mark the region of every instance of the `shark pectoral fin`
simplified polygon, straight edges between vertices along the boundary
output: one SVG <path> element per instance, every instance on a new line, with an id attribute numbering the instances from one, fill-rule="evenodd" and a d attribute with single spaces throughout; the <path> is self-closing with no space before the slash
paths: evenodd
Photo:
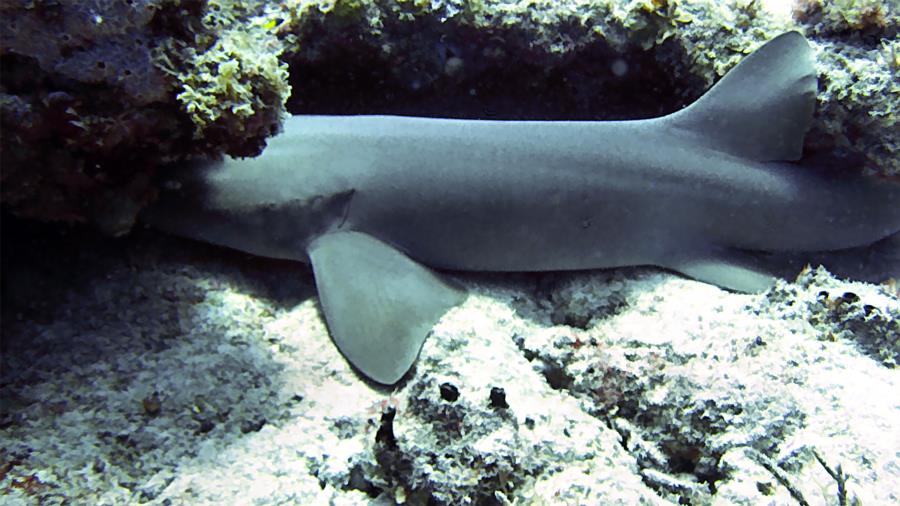
<path id="1" fill-rule="evenodd" d="M 776 37 L 745 58 L 693 104 L 661 120 L 679 129 L 691 132 L 702 142 L 711 148 L 756 161 L 798 160 L 801 156 L 804 135 L 811 124 L 816 102 L 817 82 L 813 53 L 806 39 L 795 30 Z"/>
<path id="2" fill-rule="evenodd" d="M 737 292 L 754 293 L 762 292 L 775 284 L 775 276 L 745 262 L 719 258 L 698 258 L 684 261 L 670 267 L 694 279 L 711 284 Z"/>
<path id="3" fill-rule="evenodd" d="M 315 239 L 308 249 L 321 304 L 332 339 L 349 362 L 365 375 L 379 383 L 392 384 L 398 381 L 412 366 L 428 333 L 441 316 L 465 298 L 463 290 L 446 282 L 429 269 L 412 260 L 404 254 L 381 241 L 363 233 L 349 231 L 328 233 Z"/>

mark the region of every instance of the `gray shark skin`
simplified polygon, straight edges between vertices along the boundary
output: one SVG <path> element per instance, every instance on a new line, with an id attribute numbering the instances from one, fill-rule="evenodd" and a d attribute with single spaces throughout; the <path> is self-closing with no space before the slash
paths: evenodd
<path id="1" fill-rule="evenodd" d="M 143 216 L 149 224 L 169 232 L 265 256 L 311 262 L 323 310 L 333 340 L 348 360 L 365 375 L 379 383 L 394 384 L 409 370 L 434 322 L 465 297 L 461 289 L 429 268 L 469 271 L 541 271 L 656 265 L 736 291 L 760 291 L 772 284 L 774 271 L 760 257 L 846 250 L 875 243 L 900 231 L 900 185 L 850 175 L 838 179 L 796 164 L 815 104 L 816 80 L 810 47 L 801 35 L 792 31 L 777 37 L 746 58 L 693 105 L 665 117 L 632 121 L 483 121 L 381 116 L 299 116 L 291 118 L 258 158 L 201 162 L 178 171 L 177 180 Z"/>

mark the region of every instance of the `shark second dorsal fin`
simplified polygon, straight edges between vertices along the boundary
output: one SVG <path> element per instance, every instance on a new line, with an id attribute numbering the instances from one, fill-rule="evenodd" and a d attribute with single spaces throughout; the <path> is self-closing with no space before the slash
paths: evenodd
<path id="1" fill-rule="evenodd" d="M 740 62 L 705 94 L 688 107 L 661 119 L 668 125 L 696 137 L 698 141 L 713 149 L 757 161 L 798 160 L 801 156 L 804 136 L 811 122 L 816 100 L 817 80 L 811 48 L 805 38 L 798 32 L 787 32 L 773 39 Z"/>
<path id="2" fill-rule="evenodd" d="M 398 250 L 367 234 L 348 231 L 329 233 L 314 239 L 308 249 L 321 304 L 332 339 L 348 361 L 366 376 L 382 384 L 395 384 L 412 366 L 427 335 L 432 327 L 445 312 L 462 301 L 465 296 L 463 291 L 442 279 L 429 269 L 417 263 Z"/>

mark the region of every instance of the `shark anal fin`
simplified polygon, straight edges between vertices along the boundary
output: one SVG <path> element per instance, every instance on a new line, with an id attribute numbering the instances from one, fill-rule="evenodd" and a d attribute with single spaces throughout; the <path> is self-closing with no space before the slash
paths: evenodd
<path id="1" fill-rule="evenodd" d="M 321 304 L 332 339 L 347 360 L 366 376 L 382 384 L 395 384 L 412 366 L 428 333 L 444 313 L 464 299 L 464 292 L 440 278 L 433 272 L 382 241 L 363 233 L 349 231 L 328 233 L 315 239 L 308 249 Z"/>
<path id="2" fill-rule="evenodd" d="M 806 39 L 795 30 L 776 37 L 745 58 L 716 83 L 709 91 L 688 107 L 661 119 L 667 124 L 690 134 L 711 148 L 756 161 L 778 161 L 797 160 L 801 157 L 804 135 L 811 124 L 816 102 L 817 80 L 812 51 Z"/>

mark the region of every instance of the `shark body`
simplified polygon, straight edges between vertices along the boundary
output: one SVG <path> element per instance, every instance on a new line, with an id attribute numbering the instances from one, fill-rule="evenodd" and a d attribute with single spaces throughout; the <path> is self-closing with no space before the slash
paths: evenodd
<path id="1" fill-rule="evenodd" d="M 180 172 L 178 184 L 145 213 L 145 220 L 163 230 L 261 255 L 311 262 L 329 330 L 341 351 L 362 373 L 380 383 L 394 384 L 410 369 L 428 332 L 440 316 L 463 299 L 463 291 L 429 268 L 472 271 L 541 271 L 657 265 L 736 291 L 760 291 L 772 283 L 773 271 L 759 260 L 759 253 L 794 255 L 806 252 L 844 250 L 868 245 L 900 232 L 900 187 L 860 177 L 834 178 L 789 162 L 799 159 L 815 103 L 816 80 L 810 48 L 802 36 L 792 31 L 772 40 L 741 63 L 694 104 L 672 115 L 646 120 L 593 122 L 460 120 L 382 116 L 299 116 L 289 119 L 261 156 L 253 159 L 210 161 Z"/>

